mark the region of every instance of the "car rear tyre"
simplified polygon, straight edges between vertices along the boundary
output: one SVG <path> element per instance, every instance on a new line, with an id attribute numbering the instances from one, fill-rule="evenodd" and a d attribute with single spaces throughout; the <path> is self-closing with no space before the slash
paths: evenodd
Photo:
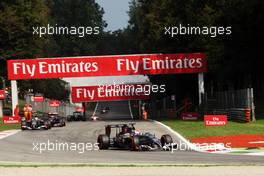
<path id="1" fill-rule="evenodd" d="M 161 143 L 163 147 L 164 145 L 173 143 L 172 137 L 170 135 L 166 134 L 161 137 Z"/>
<path id="2" fill-rule="evenodd" d="M 99 147 L 99 149 L 103 150 L 104 149 L 108 149 L 109 148 L 110 140 L 108 136 L 106 135 L 99 135 L 97 140 Z"/>

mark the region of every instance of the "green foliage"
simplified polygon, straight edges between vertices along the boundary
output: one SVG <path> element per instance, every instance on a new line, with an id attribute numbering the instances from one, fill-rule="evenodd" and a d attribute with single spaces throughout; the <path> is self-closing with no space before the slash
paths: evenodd
<path id="1" fill-rule="evenodd" d="M 40 37 L 37 35 L 33 35 L 33 27 L 40 27 L 49 25 L 65 26 L 69 27 L 73 26 L 77 27 L 81 26 L 85 27 L 89 26 L 93 27 L 98 26 L 101 34 L 106 24 L 102 18 L 104 11 L 94 0 L 67 0 L 69 1 L 59 0 L 56 1 L 46 0 L 41 1 L 37 0 L 24 1 L 26 0 L 16 0 L 12 1 L 4 0 L 0 2 L 0 76 L 4 76 L 6 79 L 6 60 L 11 59 L 16 59 L 45 57 L 66 56 L 94 55 L 98 54 L 98 47 L 99 43 L 102 39 L 101 35 L 95 36 L 92 35 L 81 38 L 77 36 L 63 35 L 46 36 Z M 29 80 L 19 81 L 20 96 L 23 97 L 23 94 L 29 90 L 27 89 L 33 89 L 35 93 L 43 93 L 47 98 L 62 99 L 66 99 L 68 95 L 65 89 L 65 82 L 58 79 L 50 79 L 46 80 Z"/>
<path id="2" fill-rule="evenodd" d="M 21 58 L 19 59 L 26 58 L 31 58 L 39 56 L 42 54 L 42 48 L 44 44 L 45 40 L 43 38 L 35 37 L 31 34 L 33 33 L 32 27 L 46 24 L 47 20 L 48 10 L 46 6 L 42 1 L 34 0 L 29 1 L 19 0 L 10 1 L 6 0 L 0 1 L 0 60 L 12 59 Z"/>
<path id="3" fill-rule="evenodd" d="M 102 32 L 106 25 L 103 19 L 104 10 L 93 0 L 45 0 L 41 1 L 37 0 L 13 0 L 15 1 L 2 0 L 0 3 L 0 76 L 6 77 L 6 60 L 11 59 L 17 59 L 43 57 L 121 54 L 148 53 L 156 53 L 205 52 L 207 56 L 207 60 L 209 64 L 209 71 L 206 78 L 206 82 L 214 82 L 214 85 L 230 83 L 237 88 L 246 87 L 250 85 L 254 86 L 257 96 L 255 97 L 260 97 L 259 92 L 263 92 L 264 79 L 262 68 L 261 54 L 263 33 L 263 22 L 264 1 L 256 0 L 247 1 L 245 0 L 204 0 L 200 1 L 194 0 L 154 0 L 131 0 L 129 14 L 129 25 L 125 29 L 112 32 Z M 182 35 L 173 38 L 164 34 L 164 27 L 180 25 L 178 24 L 194 26 L 232 26 L 232 34 L 228 36 L 220 36 L 213 38 L 209 36 L 197 35 Z M 32 34 L 33 31 L 32 26 L 47 26 L 47 24 L 55 26 L 89 26 L 93 27 L 98 26 L 100 29 L 100 35 L 89 35 L 82 38 L 75 35 L 62 35 L 46 36 L 40 37 Z M 58 86 L 65 84 L 59 80 L 37 80 L 35 81 L 19 81 L 20 92 L 26 91 L 29 87 L 52 98 L 56 96 L 63 98 L 62 92 L 63 88 Z M 175 76 L 167 76 L 156 76 L 151 78 L 153 83 L 165 83 L 170 90 L 167 91 L 172 94 L 175 89 Z"/>
<path id="4" fill-rule="evenodd" d="M 81 26 L 82 27 L 89 27 L 87 26 L 95 27 L 99 27 L 100 33 L 99 35 L 87 35 L 84 37 L 80 37 L 77 35 L 57 35 L 59 36 L 54 35 L 52 38 L 51 45 L 47 45 L 47 56 L 73 56 L 90 55 L 94 55 L 98 54 L 97 51 L 97 46 L 101 38 L 103 30 L 106 25 L 105 21 L 102 19 L 104 11 L 94 0 L 69 0 L 67 1 L 63 0 L 51 1 L 53 0 L 48 0 L 47 4 L 50 9 L 50 24 L 54 26 L 56 25 L 58 26 L 77 27 Z"/>
<path id="5" fill-rule="evenodd" d="M 264 5 L 264 1 L 256 0 L 249 1 L 243 0 L 233 0 L 229 1 L 223 0 L 206 0 L 202 1 L 188 0 L 168 0 L 164 1 L 160 0 L 153 1 L 149 0 L 132 0 L 130 4 L 130 9 L 129 13 L 130 19 L 128 29 L 135 34 L 134 38 L 139 48 L 138 53 L 159 53 L 202 52 L 206 53 L 209 66 L 209 72 L 206 78 L 208 82 L 212 82 L 223 87 L 227 84 L 237 88 L 248 87 L 252 86 L 257 87 L 257 82 L 264 82 L 261 60 L 261 49 L 262 45 L 264 17 L 263 18 Z M 164 34 L 164 27 L 173 26 L 177 26 L 180 24 L 194 26 L 232 26 L 232 34 L 227 36 L 218 36 L 214 38 L 202 35 L 182 35 L 173 38 Z M 164 76 L 159 78 L 155 77 L 151 80 L 157 79 L 157 82 L 164 80 Z M 173 80 L 166 83 L 171 87 L 174 83 Z M 263 88 L 259 89 L 255 89 L 259 96 L 258 92 L 263 92 Z"/>
<path id="6" fill-rule="evenodd" d="M 68 97 L 68 93 L 66 87 L 66 82 L 63 81 L 59 79 L 44 79 L 40 80 L 30 80 L 20 81 L 18 82 L 18 86 L 20 89 L 20 97 L 23 98 L 25 94 L 29 89 L 33 89 L 34 93 L 41 93 L 47 98 L 61 100 L 66 100 Z"/>

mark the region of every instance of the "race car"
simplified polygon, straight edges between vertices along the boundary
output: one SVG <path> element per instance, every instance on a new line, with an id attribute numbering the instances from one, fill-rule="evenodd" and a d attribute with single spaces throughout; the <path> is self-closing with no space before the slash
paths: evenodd
<path id="1" fill-rule="evenodd" d="M 42 114 L 34 113 L 33 112 L 32 119 L 29 121 L 27 121 L 25 117 L 22 117 L 21 122 L 21 130 L 43 130 L 41 129 L 47 130 L 51 128 L 51 124 L 48 118 L 45 118 Z"/>
<path id="2" fill-rule="evenodd" d="M 74 112 L 73 111 L 73 115 L 68 115 L 67 117 L 67 121 L 86 121 L 86 119 L 82 112 L 76 112 L 78 111 Z"/>
<path id="3" fill-rule="evenodd" d="M 101 120 L 101 118 L 97 116 L 91 116 L 90 119 L 92 121 L 96 121 Z"/>
<path id="4" fill-rule="evenodd" d="M 66 126 L 65 118 L 60 116 L 59 115 L 57 112 L 52 112 L 48 113 L 48 115 L 49 119 L 51 123 L 52 128 L 53 127 L 61 127 Z"/>
<path id="5" fill-rule="evenodd" d="M 109 107 L 105 107 L 101 109 L 100 112 L 102 114 L 108 113 L 110 110 L 110 108 Z"/>
<path id="6" fill-rule="evenodd" d="M 127 124 L 122 124 L 106 125 L 105 128 L 105 134 L 100 134 L 97 139 L 98 145 L 99 145 L 99 149 L 105 149 L 114 148 L 131 150 L 136 151 L 150 151 L 161 150 L 159 151 L 166 150 L 170 150 L 177 144 L 174 144 L 171 136 L 167 134 L 161 136 L 159 140 L 154 134 L 148 133 L 150 132 L 143 133 L 136 131 L 134 127 L 135 123 L 129 123 Z M 115 129 L 115 133 L 114 137 L 111 137 L 111 133 L 112 129 Z"/>

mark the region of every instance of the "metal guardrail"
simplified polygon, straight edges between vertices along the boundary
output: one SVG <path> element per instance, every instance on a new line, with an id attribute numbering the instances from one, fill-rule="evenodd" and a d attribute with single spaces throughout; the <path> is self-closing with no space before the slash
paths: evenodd
<path id="1" fill-rule="evenodd" d="M 76 108 L 76 106 L 72 104 L 68 103 L 60 103 L 59 107 L 51 107 L 49 106 L 49 102 L 50 100 L 45 98 L 43 102 L 34 102 L 30 101 L 29 104 L 32 104 L 33 108 L 33 111 L 38 111 L 47 113 L 52 112 L 57 112 L 60 116 L 64 116 L 65 117 L 74 113 L 72 112 L 75 112 Z"/>
<path id="2" fill-rule="evenodd" d="M 246 89 L 227 91 L 220 92 L 216 92 L 209 94 L 206 93 L 203 98 L 203 112 L 207 113 L 216 114 L 214 115 L 224 114 L 228 116 L 229 120 L 241 122 L 249 122 L 252 117 L 252 121 L 255 121 L 255 109 L 254 102 L 253 89 L 251 88 L 246 88 Z"/>

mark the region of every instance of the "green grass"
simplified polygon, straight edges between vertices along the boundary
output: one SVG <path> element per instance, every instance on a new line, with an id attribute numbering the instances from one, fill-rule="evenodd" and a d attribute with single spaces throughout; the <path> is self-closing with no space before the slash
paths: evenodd
<path id="1" fill-rule="evenodd" d="M 3 124 L 2 117 L 0 117 L 0 131 L 10 130 L 15 129 L 20 129 L 20 124 Z M 22 110 L 24 105 L 25 104 L 26 104 L 25 100 L 23 100 L 19 99 L 19 106 L 20 110 Z M 8 103 L 4 105 L 6 106 L 4 107 L 8 108 L 12 108 L 12 107 L 11 103 Z"/>
<path id="2" fill-rule="evenodd" d="M 245 134 L 264 134 L 264 119 L 258 120 L 254 123 L 248 123 L 228 122 L 227 126 L 211 127 L 205 127 L 203 121 L 189 121 L 175 120 L 161 119 L 159 121 L 171 127 L 171 128 L 179 133 L 185 137 L 189 139 L 192 138 L 202 137 L 219 136 L 238 135 Z"/>
<path id="3" fill-rule="evenodd" d="M 10 130 L 15 129 L 20 129 L 20 124 L 3 124 L 2 118 L 0 116 L 0 131 Z"/>

